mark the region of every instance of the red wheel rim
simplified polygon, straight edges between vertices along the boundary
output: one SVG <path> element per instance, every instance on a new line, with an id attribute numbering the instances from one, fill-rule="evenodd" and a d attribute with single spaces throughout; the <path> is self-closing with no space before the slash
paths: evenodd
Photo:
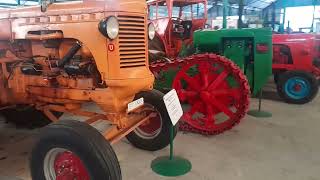
<path id="1" fill-rule="evenodd" d="M 149 110 L 151 111 L 146 113 L 155 112 L 157 115 L 154 117 L 152 117 L 141 125 L 135 129 L 136 134 L 141 137 L 145 139 L 151 139 L 157 136 L 158 136 L 161 131 L 162 125 L 162 120 L 160 112 L 156 110 L 153 106 L 146 104 L 145 105 L 148 109 L 152 108 L 155 110 Z"/>
<path id="2" fill-rule="evenodd" d="M 73 153 L 69 151 L 65 151 L 65 152 L 58 154 L 58 155 L 55 160 L 54 165 L 56 176 L 56 180 L 89 180 L 89 174 L 86 169 L 80 158 Z"/>
<path id="3" fill-rule="evenodd" d="M 183 120 L 193 127 L 206 132 L 216 134 L 224 131 L 232 127 L 244 117 L 248 108 L 250 91 L 245 77 L 237 66 L 229 60 L 219 56 L 213 55 L 200 55 L 191 57 L 191 61 L 187 65 L 183 66 L 177 74 L 173 83 L 173 87 L 177 90 L 180 100 L 185 103 L 189 104 L 190 108 L 184 113 Z"/>
<path id="4" fill-rule="evenodd" d="M 301 91 L 302 87 L 300 84 L 296 84 L 294 87 L 294 91 L 297 92 Z"/>
<path id="5" fill-rule="evenodd" d="M 44 170 L 45 176 L 47 180 L 90 180 L 89 172 L 87 170 L 81 159 L 75 154 L 72 152 L 65 149 L 59 148 L 55 148 L 50 151 L 47 154 L 44 161 Z"/>

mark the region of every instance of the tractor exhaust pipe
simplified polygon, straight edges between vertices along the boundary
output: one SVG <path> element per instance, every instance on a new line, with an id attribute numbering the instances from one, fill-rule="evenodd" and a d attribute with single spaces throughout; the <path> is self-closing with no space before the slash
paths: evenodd
<path id="1" fill-rule="evenodd" d="M 77 42 L 74 46 L 73 45 L 64 57 L 63 57 L 61 61 L 58 62 L 58 66 L 59 68 L 63 68 L 69 61 L 70 63 L 70 61 L 79 50 L 81 49 L 82 45 L 80 42 Z"/>

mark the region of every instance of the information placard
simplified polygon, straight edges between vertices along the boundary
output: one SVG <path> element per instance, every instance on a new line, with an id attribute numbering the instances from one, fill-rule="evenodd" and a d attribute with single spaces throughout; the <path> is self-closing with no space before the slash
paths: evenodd
<path id="1" fill-rule="evenodd" d="M 143 105 L 144 105 L 144 98 L 139 98 L 141 99 L 138 99 L 128 104 L 128 108 L 127 111 L 130 112 L 138 108 Z"/>
<path id="2" fill-rule="evenodd" d="M 176 125 L 178 121 L 179 121 L 183 114 L 183 110 L 176 91 L 177 90 L 173 89 L 164 96 L 163 99 L 167 110 L 173 125 Z"/>

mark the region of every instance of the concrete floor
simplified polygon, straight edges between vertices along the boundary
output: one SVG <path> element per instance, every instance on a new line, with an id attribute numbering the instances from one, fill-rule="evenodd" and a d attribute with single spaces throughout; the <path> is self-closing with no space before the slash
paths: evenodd
<path id="1" fill-rule="evenodd" d="M 192 163 L 193 167 L 191 172 L 185 176 L 174 178 L 161 177 L 153 173 L 150 168 L 150 162 L 158 156 L 167 155 L 169 151 L 168 148 L 161 151 L 152 153 L 139 150 L 134 148 L 125 140 L 115 145 L 114 148 L 117 154 L 122 168 L 123 180 L 169 180 L 173 179 L 182 180 L 320 180 L 320 144 L 318 139 L 320 136 L 320 96 L 310 104 L 304 105 L 289 105 L 281 102 L 274 92 L 274 88 L 272 85 L 266 88 L 265 97 L 268 99 L 263 101 L 264 109 L 273 113 L 273 117 L 268 119 L 259 119 L 248 116 L 234 129 L 219 136 L 209 137 L 189 133 L 187 134 L 179 133 L 175 141 L 175 154 L 188 158 Z M 0 180 L 30 179 L 28 168 L 28 156 L 31 150 L 32 144 L 36 130 L 17 130 L 9 124 L 1 124 L 0 131 Z M 257 100 L 252 98 L 251 108 L 257 107 Z M 68 115 L 62 118 L 70 118 Z"/>

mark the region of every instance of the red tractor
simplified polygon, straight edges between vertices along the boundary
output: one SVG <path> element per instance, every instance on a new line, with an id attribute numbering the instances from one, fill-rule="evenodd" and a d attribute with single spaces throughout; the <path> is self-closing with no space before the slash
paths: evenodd
<path id="1" fill-rule="evenodd" d="M 300 104 L 304 104 L 309 102 L 313 100 L 317 94 L 319 88 L 320 70 L 320 36 L 313 34 L 274 34 L 273 37 L 273 71 L 275 79 L 277 86 L 278 93 L 285 101 L 289 103 Z"/>
<path id="2" fill-rule="evenodd" d="M 188 46 L 192 44 L 193 40 L 193 32 L 197 30 L 202 29 L 205 27 L 207 19 L 207 0 L 152 0 L 148 1 L 149 19 L 154 24 L 156 31 L 156 36 L 153 40 L 149 42 L 149 48 L 151 56 L 152 60 L 158 59 L 160 58 L 152 58 L 156 54 L 162 54 L 170 58 L 174 58 L 178 56 L 182 50 L 183 46 Z"/>

